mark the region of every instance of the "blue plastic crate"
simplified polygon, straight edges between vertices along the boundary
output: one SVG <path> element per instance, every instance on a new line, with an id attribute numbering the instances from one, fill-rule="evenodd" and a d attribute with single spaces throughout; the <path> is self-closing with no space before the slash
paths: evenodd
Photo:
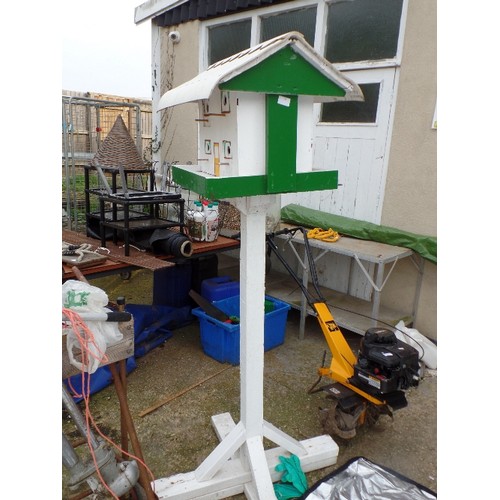
<path id="1" fill-rule="evenodd" d="M 201 295 L 212 302 L 223 300 L 236 295 L 240 295 L 240 282 L 232 280 L 232 278 L 228 276 L 221 276 L 204 280 L 201 285 Z"/>
<path id="2" fill-rule="evenodd" d="M 211 357 L 221 362 L 228 362 L 236 366 L 240 361 L 240 325 L 220 322 L 207 314 L 199 307 L 192 310 L 192 314 L 199 318 L 200 326 L 200 334 L 203 351 Z M 291 305 L 266 295 L 265 298 L 267 302 L 266 310 L 270 309 L 269 304 L 274 305 L 273 310 L 265 313 L 264 320 L 264 350 L 267 351 L 283 343 L 285 334 L 287 317 Z M 215 301 L 214 305 L 229 316 L 240 316 L 239 306 L 240 296 L 238 295 L 219 301 Z"/>

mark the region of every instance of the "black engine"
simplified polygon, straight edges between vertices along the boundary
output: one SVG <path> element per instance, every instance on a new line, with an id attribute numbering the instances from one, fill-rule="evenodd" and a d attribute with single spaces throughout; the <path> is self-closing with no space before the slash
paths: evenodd
<path id="1" fill-rule="evenodd" d="M 355 372 L 350 382 L 372 394 L 386 394 L 407 389 L 413 386 L 417 386 L 419 382 L 419 367 L 418 351 L 408 344 L 398 339 L 393 331 L 383 328 L 369 328 L 361 341 L 357 364 L 354 367 Z"/>

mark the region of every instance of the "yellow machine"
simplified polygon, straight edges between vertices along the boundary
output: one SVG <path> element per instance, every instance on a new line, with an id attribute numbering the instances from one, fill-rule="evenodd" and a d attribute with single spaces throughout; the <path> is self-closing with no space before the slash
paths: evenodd
<path id="1" fill-rule="evenodd" d="M 311 393 L 323 391 L 331 404 L 326 408 L 320 409 L 320 419 L 326 432 L 347 439 L 354 437 L 357 427 L 366 423 L 374 423 L 381 414 L 392 415 L 392 411 L 405 407 L 407 403 L 404 391 L 410 387 L 418 385 L 420 367 L 418 353 L 416 349 L 397 338 L 393 330 L 386 328 L 369 328 L 361 339 L 357 356 L 352 350 L 334 319 L 319 289 L 316 271 L 307 236 L 307 232 L 302 226 L 267 234 L 266 239 L 269 252 L 273 252 L 299 286 L 316 315 L 328 345 L 332 358 L 329 367 L 322 366 L 318 370 L 319 378 L 309 391 Z M 312 281 L 317 297 L 312 295 L 278 250 L 273 237 L 286 233 L 291 239 L 298 231 L 302 232 Z M 315 388 L 323 378 L 329 379 L 329 383 L 317 389 Z"/>

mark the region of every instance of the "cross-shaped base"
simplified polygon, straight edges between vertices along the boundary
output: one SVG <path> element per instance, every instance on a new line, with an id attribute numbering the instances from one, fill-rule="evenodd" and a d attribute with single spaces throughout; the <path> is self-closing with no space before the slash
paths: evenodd
<path id="1" fill-rule="evenodd" d="M 250 500 L 269 500 L 275 498 L 273 482 L 280 480 L 281 473 L 274 471 L 280 456 L 289 456 L 291 452 L 299 457 L 302 471 L 308 472 L 336 464 L 339 448 L 330 436 L 324 435 L 300 441 L 295 440 L 267 422 L 263 420 L 263 436 L 281 446 L 264 451 L 261 435 L 250 438 L 246 436 L 244 425 L 240 422 L 236 425 L 229 413 L 212 416 L 212 423 L 221 442 L 195 471 L 157 480 L 154 485 L 155 492 L 160 499 L 205 499 L 224 498 L 243 493 Z"/>

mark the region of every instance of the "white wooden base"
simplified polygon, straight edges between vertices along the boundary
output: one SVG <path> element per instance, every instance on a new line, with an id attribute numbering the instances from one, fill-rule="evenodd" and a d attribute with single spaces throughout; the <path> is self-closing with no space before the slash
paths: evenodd
<path id="1" fill-rule="evenodd" d="M 290 444 L 298 453 L 302 470 L 308 472 L 336 464 L 339 450 L 338 446 L 328 434 L 300 441 L 295 440 L 264 421 L 263 436 L 282 441 L 287 447 L 280 446 L 264 451 L 262 440 L 257 437 L 244 439 L 245 433 L 241 421 L 236 425 L 228 413 L 212 416 L 212 423 L 221 442 L 200 466 L 194 471 L 156 480 L 152 486 L 159 499 L 201 499 L 205 500 L 226 498 L 243 492 L 248 500 L 269 500 L 275 497 L 273 492 L 268 492 L 269 485 L 265 483 L 269 477 L 272 482 L 281 480 L 282 473 L 274 471 L 279 462 L 279 456 L 290 456 Z M 225 454 L 228 458 L 223 465 L 219 464 L 220 454 Z M 217 471 L 209 478 L 211 469 L 217 463 Z M 242 442 L 241 449 L 235 444 Z"/>

